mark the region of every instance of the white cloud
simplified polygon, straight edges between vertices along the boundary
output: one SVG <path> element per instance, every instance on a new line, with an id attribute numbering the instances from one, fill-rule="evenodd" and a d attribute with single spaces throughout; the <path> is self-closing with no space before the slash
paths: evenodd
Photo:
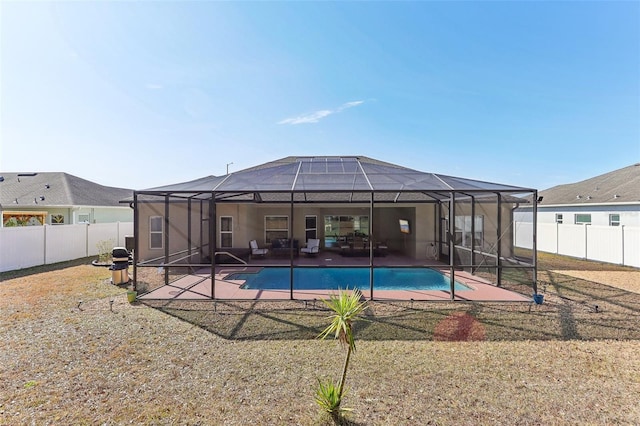
<path id="1" fill-rule="evenodd" d="M 145 87 L 150 90 L 158 90 L 163 88 L 163 86 L 159 84 L 148 83 Z"/>
<path id="2" fill-rule="evenodd" d="M 364 103 L 364 101 L 351 101 L 353 102 L 348 102 L 340 106 L 337 111 L 341 111 L 345 109 L 353 107 L 358 106 Z"/>
<path id="3" fill-rule="evenodd" d="M 295 117 L 286 118 L 277 123 L 280 124 L 288 124 L 293 125 L 300 124 L 317 123 L 322 119 L 330 115 L 341 112 L 346 109 L 353 107 L 358 106 L 364 103 L 364 101 L 353 101 L 351 102 L 347 102 L 332 110 L 321 110 L 306 114 Z"/>

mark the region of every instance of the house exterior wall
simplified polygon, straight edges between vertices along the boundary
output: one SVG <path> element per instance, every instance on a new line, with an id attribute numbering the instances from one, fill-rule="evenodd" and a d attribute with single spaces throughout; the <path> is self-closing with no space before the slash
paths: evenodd
<path id="1" fill-rule="evenodd" d="M 29 211 L 46 212 L 45 224 L 54 225 L 68 225 L 88 222 L 80 221 L 80 215 L 88 215 L 89 219 L 88 223 L 102 223 L 133 222 L 133 210 L 129 206 L 115 207 L 58 207 L 36 206 L 32 208 L 28 207 L 24 208 L 20 207 L 15 209 L 3 209 L 2 212 L 8 213 L 12 211 L 29 212 Z M 63 222 L 58 222 L 60 217 Z"/>
<path id="2" fill-rule="evenodd" d="M 636 227 L 640 227 L 640 203 L 622 205 L 618 204 L 598 205 L 591 204 L 579 205 L 564 205 L 550 206 L 538 205 L 538 223 L 556 223 L 556 214 L 563 214 L 563 224 L 575 224 L 575 214 L 591 214 L 591 224 L 598 226 L 610 226 L 609 219 L 610 214 L 620 214 L 620 225 Z M 517 210 L 515 217 L 515 221 L 532 222 L 532 213 L 531 208 L 522 207 Z"/>
<path id="3" fill-rule="evenodd" d="M 575 215 L 579 213 L 582 214 L 591 214 L 591 224 L 598 226 L 610 226 L 609 220 L 610 214 L 616 214 L 620 215 L 620 225 L 631 226 L 635 227 L 640 226 L 640 205 L 635 206 L 631 205 L 619 206 L 608 205 L 600 206 L 564 206 L 552 207 L 538 206 L 538 221 L 541 223 L 556 223 L 556 214 L 563 214 L 563 224 L 575 224 Z"/>
<path id="4" fill-rule="evenodd" d="M 347 205 L 343 204 L 293 204 L 293 234 L 288 237 L 298 240 L 299 247 L 305 246 L 305 216 L 317 216 L 317 236 L 323 243 L 325 238 L 324 217 L 331 215 L 370 216 L 371 241 L 384 243 L 390 251 L 400 252 L 415 259 L 433 258 L 438 256 L 435 250 L 439 242 L 437 216 L 438 204 L 397 205 L 393 204 L 375 204 L 371 218 L 370 206 L 366 204 Z M 218 251 L 226 251 L 221 246 L 221 217 L 232 217 L 232 249 L 248 249 L 250 240 L 255 239 L 260 246 L 268 246 L 265 235 L 265 217 L 270 215 L 292 217 L 291 204 L 285 204 L 217 203 L 216 208 L 216 247 Z M 495 253 L 495 243 L 500 237 L 502 256 L 512 256 L 513 230 L 511 204 L 502 204 L 502 230 L 498 233 L 496 215 L 497 203 L 475 203 L 475 215 L 484 217 L 483 235 L 484 245 L 480 250 Z M 163 257 L 165 253 L 164 247 L 152 249 L 150 243 L 149 216 L 165 216 L 164 200 L 140 203 L 138 231 L 139 247 L 138 260 L 146 260 Z M 188 249 L 188 205 L 185 200 L 169 203 L 169 253 L 173 254 Z M 202 216 L 205 220 L 201 221 L 200 202 L 193 202 L 191 216 L 191 245 L 200 249 L 201 256 L 191 262 L 208 262 L 209 244 L 209 202 L 202 203 Z M 471 215 L 471 204 L 459 203 L 456 207 L 456 216 Z M 409 220 L 411 230 L 409 234 L 400 233 L 399 219 Z M 446 243 L 442 254 L 449 255 Z"/>
<path id="5" fill-rule="evenodd" d="M 152 203 L 140 203 L 139 207 L 138 240 L 138 253 L 137 255 L 139 260 L 148 260 L 164 256 L 165 252 L 164 239 L 161 248 L 151 248 L 150 229 L 150 218 L 153 216 L 165 217 L 165 207 L 164 202 L 154 202 Z M 169 253 L 172 254 L 187 250 L 189 241 L 188 224 L 188 205 L 186 201 L 169 203 L 169 224 L 168 229 L 163 227 L 163 237 L 165 232 L 169 232 Z M 193 204 L 191 214 L 191 242 L 192 248 L 197 248 L 201 249 L 208 241 L 206 230 L 202 225 L 200 218 L 200 209 L 199 204 Z M 201 238 L 201 231 L 206 231 L 203 238 Z M 201 258 L 194 261 L 199 262 Z"/>
<path id="6" fill-rule="evenodd" d="M 88 206 L 86 207 L 75 207 L 71 209 L 73 223 L 84 223 L 80 221 L 82 215 L 89 215 L 89 223 L 102 223 L 125 222 L 133 222 L 133 210 L 129 206 L 117 207 L 92 207 Z"/>

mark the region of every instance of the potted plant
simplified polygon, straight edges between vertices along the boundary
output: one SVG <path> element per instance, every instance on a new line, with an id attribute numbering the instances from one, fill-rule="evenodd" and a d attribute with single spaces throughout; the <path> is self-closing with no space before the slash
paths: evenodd
<path id="1" fill-rule="evenodd" d="M 130 286 L 127 291 L 127 298 L 129 303 L 133 303 L 136 301 L 137 295 L 137 290 L 136 292 L 133 286 Z"/>

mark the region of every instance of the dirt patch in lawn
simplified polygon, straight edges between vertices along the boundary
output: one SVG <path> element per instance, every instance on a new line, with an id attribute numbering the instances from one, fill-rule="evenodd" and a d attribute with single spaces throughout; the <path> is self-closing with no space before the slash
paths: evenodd
<path id="1" fill-rule="evenodd" d="M 636 293 L 640 293 L 640 271 L 605 271 L 583 270 L 553 270 L 552 272 L 577 278 L 614 287 L 624 290 Z"/>

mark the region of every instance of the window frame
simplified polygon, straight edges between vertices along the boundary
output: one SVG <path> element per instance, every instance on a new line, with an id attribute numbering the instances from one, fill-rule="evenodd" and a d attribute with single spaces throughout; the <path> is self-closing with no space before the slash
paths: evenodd
<path id="1" fill-rule="evenodd" d="M 369 215 L 329 214 L 325 214 L 323 218 L 324 234 L 324 247 L 333 247 L 347 244 L 350 238 L 356 236 L 364 238 L 365 242 L 369 237 L 371 232 Z"/>
<path id="2" fill-rule="evenodd" d="M 275 214 L 273 215 L 264 215 L 264 233 L 265 243 L 268 244 L 274 239 L 284 238 L 289 240 L 289 215 L 284 215 Z M 286 223 L 286 228 L 269 228 L 268 225 L 271 218 L 279 218 L 279 220 L 284 220 Z M 270 234 L 273 234 L 277 236 L 271 237 Z"/>
<path id="3" fill-rule="evenodd" d="M 311 239 L 317 239 L 317 215 L 305 215 L 305 238 L 307 242 Z M 309 218 L 313 220 L 315 226 L 312 227 L 308 227 L 308 222 Z"/>
<path id="4" fill-rule="evenodd" d="M 559 224 L 563 224 L 563 213 L 556 213 L 555 216 L 555 223 Z"/>
<path id="5" fill-rule="evenodd" d="M 149 216 L 149 250 L 159 250 L 164 249 L 164 216 L 155 215 L 153 216 Z M 161 220 L 160 221 L 160 230 L 154 230 L 154 226 L 153 221 L 157 219 Z M 160 235 L 160 247 L 154 246 L 154 238 L 152 237 Z"/>
<path id="6" fill-rule="evenodd" d="M 620 214 L 618 213 L 610 213 L 609 216 L 609 226 L 620 226 Z M 613 217 L 615 216 L 618 218 L 614 220 Z"/>
<path id="7" fill-rule="evenodd" d="M 475 230 L 474 228 L 475 235 L 471 235 L 472 229 L 471 223 L 472 217 L 471 215 L 456 215 L 455 218 L 456 222 L 454 232 L 454 245 L 470 248 L 472 240 L 474 243 L 474 247 L 482 247 L 484 240 L 484 215 L 475 215 L 474 221 L 475 223 Z M 462 228 L 459 228 L 460 220 L 462 223 Z"/>
<path id="8" fill-rule="evenodd" d="M 219 248 L 233 248 L 233 216 L 219 216 Z M 223 245 L 223 236 L 228 236 L 226 235 L 230 235 L 231 241 L 231 245 Z M 230 225 L 229 230 L 225 230 L 223 224 L 223 220 L 225 220 L 228 219 Z"/>
<path id="9" fill-rule="evenodd" d="M 575 213 L 574 218 L 574 224 L 579 225 L 591 225 L 592 221 L 592 218 L 590 213 Z M 588 216 L 588 220 L 581 220 L 579 219 L 584 219 Z M 581 217 L 582 215 L 582 218 L 578 218 Z"/>

